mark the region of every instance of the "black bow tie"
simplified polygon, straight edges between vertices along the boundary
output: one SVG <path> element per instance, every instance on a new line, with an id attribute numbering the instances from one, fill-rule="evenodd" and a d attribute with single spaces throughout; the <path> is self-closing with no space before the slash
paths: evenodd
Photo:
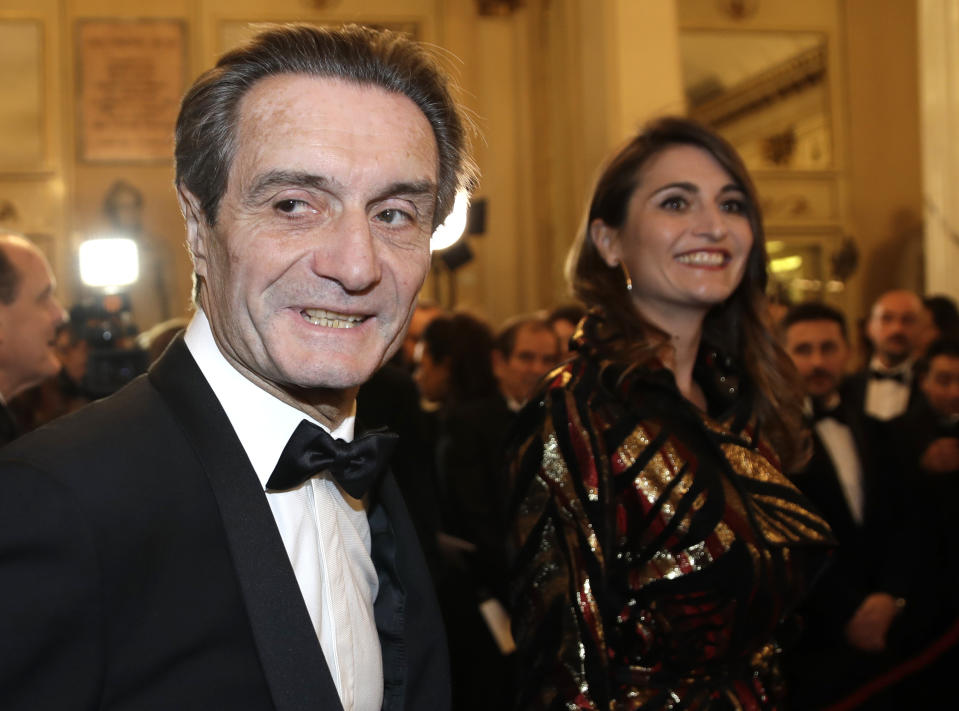
<path id="1" fill-rule="evenodd" d="M 304 419 L 298 425 L 284 449 L 276 466 L 267 483 L 267 490 L 282 491 L 292 489 L 322 471 L 328 471 L 350 496 L 360 499 L 368 491 L 377 477 L 385 468 L 399 438 L 384 428 L 370 431 L 351 442 L 335 439 L 322 428 Z"/>
<path id="2" fill-rule="evenodd" d="M 816 423 L 824 419 L 829 418 L 833 419 L 841 423 L 846 424 L 846 419 L 841 404 L 838 404 L 833 407 L 828 408 L 813 401 L 812 406 L 812 413 L 809 419 L 812 424 Z"/>
<path id="3" fill-rule="evenodd" d="M 893 380 L 903 385 L 907 385 L 906 373 L 904 371 L 894 372 L 886 372 L 875 370 L 870 370 L 870 378 L 878 380 Z"/>

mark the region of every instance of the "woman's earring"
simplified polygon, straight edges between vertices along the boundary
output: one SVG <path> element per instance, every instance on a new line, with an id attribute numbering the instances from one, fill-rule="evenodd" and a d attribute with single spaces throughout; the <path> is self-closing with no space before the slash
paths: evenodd
<path id="1" fill-rule="evenodd" d="M 632 282 L 628 271 L 624 263 L 620 261 L 619 265 L 621 268 L 625 282 L 627 291 L 631 292 L 633 288 Z"/>

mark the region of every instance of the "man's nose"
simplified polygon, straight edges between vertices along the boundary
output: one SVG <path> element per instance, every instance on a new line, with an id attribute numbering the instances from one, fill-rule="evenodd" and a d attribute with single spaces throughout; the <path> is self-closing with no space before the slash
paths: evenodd
<path id="1" fill-rule="evenodd" d="M 346 211 L 336 222 L 331 234 L 322 235 L 313 251 L 312 269 L 317 275 L 336 281 L 348 292 L 362 292 L 380 280 L 380 268 L 374 236 L 365 212 L 355 211 Z"/>
<path id="2" fill-rule="evenodd" d="M 69 318 L 69 314 L 55 297 L 52 297 L 51 302 L 54 315 L 53 319 L 56 327 L 66 322 Z"/>

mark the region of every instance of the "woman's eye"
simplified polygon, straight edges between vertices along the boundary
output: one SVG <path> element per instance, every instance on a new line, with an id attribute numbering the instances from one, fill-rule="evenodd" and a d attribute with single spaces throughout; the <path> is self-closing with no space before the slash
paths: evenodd
<path id="1" fill-rule="evenodd" d="M 722 202 L 722 209 L 726 212 L 734 214 L 744 214 L 746 211 L 746 206 L 744 201 L 739 199 L 733 199 Z"/>
<path id="2" fill-rule="evenodd" d="M 661 207 L 668 210 L 683 210 L 688 204 L 684 197 L 676 196 L 672 196 L 665 199 L 661 202 Z"/>

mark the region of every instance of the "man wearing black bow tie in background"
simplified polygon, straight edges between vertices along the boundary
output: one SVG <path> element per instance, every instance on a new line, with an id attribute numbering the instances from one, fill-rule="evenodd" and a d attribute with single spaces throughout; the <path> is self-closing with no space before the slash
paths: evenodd
<path id="1" fill-rule="evenodd" d="M 893 290 L 883 294 L 873 305 L 867 325 L 867 335 L 873 349 L 872 358 L 865 369 L 850 378 L 849 397 L 855 401 L 858 408 L 868 416 L 881 421 L 888 421 L 902 415 L 917 403 L 918 387 L 914 377 L 913 368 L 920 337 L 922 302 L 915 293 L 905 290 Z"/>
<path id="2" fill-rule="evenodd" d="M 354 419 L 356 391 L 400 346 L 430 261 L 430 233 L 448 214 L 456 192 L 473 182 L 464 125 L 443 76 L 421 47 L 399 36 L 358 28 L 323 30 L 303 26 L 270 29 L 224 57 L 195 83 L 183 101 L 176 129 L 176 184 L 196 276 L 197 313 L 187 330 L 146 375 L 112 397 L 22 439 L 0 456 L 0 591 L 0 709 L 322 709 L 354 711 L 449 709 L 449 685 L 444 636 L 428 573 L 395 481 L 383 465 L 394 442 L 389 435 L 363 434 Z"/>
<path id="3" fill-rule="evenodd" d="M 906 605 L 909 580 L 901 572 L 909 567 L 898 557 L 904 548 L 899 526 L 909 494 L 896 485 L 896 467 L 870 441 L 866 419 L 847 397 L 843 376 L 850 352 L 844 316 L 823 303 L 809 302 L 792 307 L 781 323 L 784 345 L 799 373 L 805 388 L 813 448 L 811 458 L 803 469 L 793 474 L 793 481 L 820 510 L 832 528 L 840 544 L 833 564 L 816 589 L 806 611 L 807 627 L 791 660 L 795 708 L 821 708 L 877 673 L 894 657 L 889 636 L 891 627 Z"/>

